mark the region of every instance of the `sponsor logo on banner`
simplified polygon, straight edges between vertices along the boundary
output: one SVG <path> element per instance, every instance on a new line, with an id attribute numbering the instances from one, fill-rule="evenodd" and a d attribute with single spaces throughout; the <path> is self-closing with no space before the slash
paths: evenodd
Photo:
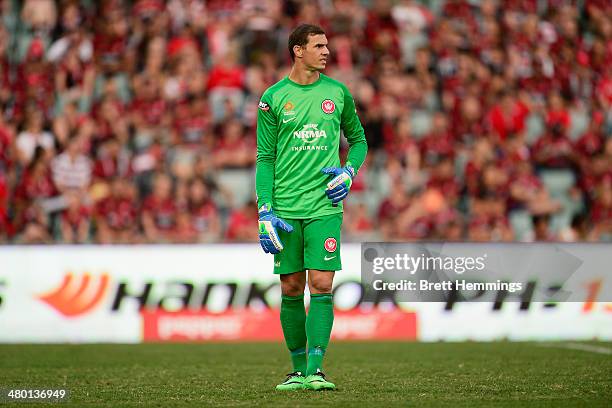
<path id="1" fill-rule="evenodd" d="M 41 294 L 31 293 L 33 298 L 63 316 L 69 318 L 84 317 L 93 312 L 102 308 L 112 315 L 117 313 L 150 309 L 173 313 L 187 311 L 199 312 L 209 310 L 219 312 L 252 307 L 277 308 L 275 295 L 280 288 L 277 282 L 266 284 L 248 280 L 232 280 L 212 282 L 198 282 L 195 278 L 191 280 L 157 279 L 136 282 L 126 278 L 120 279 L 111 279 L 108 273 L 96 275 L 85 273 L 81 274 L 65 273 L 60 282 L 53 285 L 52 289 Z M 397 290 L 386 290 L 377 292 L 374 298 L 368 298 L 363 284 L 356 280 L 338 281 L 334 286 L 334 297 L 342 310 L 360 309 L 374 307 L 383 303 L 397 307 L 400 301 Z M 584 304 L 585 310 L 591 310 L 600 290 L 600 285 L 591 285 Z M 534 305 L 528 293 L 521 295 L 520 310 L 529 310 Z M 325 241 L 324 246 L 327 252 L 334 253 L 337 249 L 337 241 L 331 237 Z M 461 302 L 456 299 L 450 299 L 442 306 L 448 311 L 454 309 Z M 491 310 L 500 311 L 507 302 L 502 299 L 492 304 Z M 549 302 L 545 307 L 549 310 L 559 305 Z M 326 256 L 324 260 L 330 260 L 336 257 Z"/>
<path id="2" fill-rule="evenodd" d="M 87 273 L 75 276 L 71 273 L 67 273 L 58 287 L 48 293 L 37 296 L 38 299 L 47 304 L 58 312 L 67 317 L 74 317 L 85 314 L 91 311 L 99 305 L 107 291 L 110 279 L 107 274 L 103 274 L 98 277 L 93 277 Z"/>
<path id="3" fill-rule="evenodd" d="M 244 309 L 242 310 L 230 310 L 220 313 L 213 313 L 206 311 L 186 311 L 174 313 L 165 312 L 160 310 L 146 310 L 142 311 L 143 325 L 143 341 L 197 341 L 220 340 L 277 340 L 283 338 L 278 313 L 269 310 L 257 311 Z"/>
<path id="4" fill-rule="evenodd" d="M 106 342 L 136 343 L 144 340 L 157 341 L 226 339 L 243 340 L 267 337 L 282 339 L 279 319 L 280 289 L 278 279 L 272 272 L 273 260 L 262 253 L 260 245 L 243 245 L 144 246 L 114 247 L 103 246 L 0 248 L 0 342 L 17 343 L 69 342 L 73 343 Z M 583 291 L 582 302 L 536 301 L 535 294 L 527 290 L 480 303 L 451 298 L 444 302 L 402 302 L 401 289 L 388 287 L 374 293 L 372 299 L 366 296 L 367 288 L 360 275 L 361 250 L 357 244 L 342 245 L 343 271 L 338 273 L 333 290 L 336 316 L 333 335 L 337 339 L 408 339 L 417 337 L 424 341 L 453 340 L 521 340 L 612 339 L 612 303 L 605 296 L 611 283 L 605 268 L 599 269 L 601 274 L 580 282 Z M 568 245 L 566 250 L 589 263 L 591 259 L 583 254 L 606 255 L 610 253 L 610 245 Z M 328 258 L 341 254 L 337 241 L 337 249 Z M 473 251 L 480 257 L 483 251 Z M 519 260 L 513 259 L 510 268 Z"/>
<path id="5" fill-rule="evenodd" d="M 194 341 L 233 340 L 282 341 L 283 337 L 278 310 L 268 310 L 258 311 L 246 309 L 229 311 L 217 314 L 204 311 L 198 312 L 182 312 L 174 313 L 146 310 L 142 312 L 143 322 L 143 340 L 148 341 Z M 397 311 L 385 312 L 377 310 L 369 312 L 355 311 L 335 311 L 332 339 L 361 340 L 371 339 L 388 340 L 417 340 L 417 313 Z"/>
<path id="6" fill-rule="evenodd" d="M 278 282 L 266 284 L 249 280 L 232 280 L 212 282 L 200 282 L 194 278 L 189 280 L 177 280 L 170 278 L 163 278 L 142 281 L 125 278 L 111 278 L 110 273 L 96 274 L 84 273 L 80 274 L 66 273 L 47 291 L 29 295 L 33 299 L 67 318 L 84 317 L 97 310 L 104 309 L 111 316 L 118 313 L 150 309 L 165 312 L 197 312 L 210 310 L 220 312 L 253 307 L 271 309 L 277 308 L 276 295 L 279 290 Z M 334 295 L 344 310 L 360 308 L 363 304 L 363 288 L 359 281 L 347 280 L 337 282 L 334 288 Z M 397 303 L 388 293 L 381 293 L 379 297 L 368 305 L 376 306 L 382 302 Z M 330 252 L 334 252 L 337 244 L 334 238 L 327 238 L 325 248 Z"/>

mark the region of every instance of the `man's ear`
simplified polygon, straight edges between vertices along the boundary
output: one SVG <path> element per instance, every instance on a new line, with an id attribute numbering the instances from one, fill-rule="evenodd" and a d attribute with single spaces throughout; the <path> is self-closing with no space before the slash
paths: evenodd
<path id="1" fill-rule="evenodd" d="M 300 58 L 302 58 L 304 49 L 303 47 L 298 45 L 294 45 L 293 50 L 295 57 Z"/>

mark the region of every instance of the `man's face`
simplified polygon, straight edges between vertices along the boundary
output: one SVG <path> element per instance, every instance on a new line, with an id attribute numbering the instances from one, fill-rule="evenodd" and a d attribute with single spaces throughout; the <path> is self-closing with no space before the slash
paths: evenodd
<path id="1" fill-rule="evenodd" d="M 319 34 L 317 35 L 310 35 L 308 38 L 308 42 L 305 47 L 301 47 L 295 52 L 296 58 L 301 57 L 304 64 L 309 70 L 323 70 L 326 66 L 327 60 L 329 56 L 329 49 L 327 48 L 328 40 L 324 34 Z"/>

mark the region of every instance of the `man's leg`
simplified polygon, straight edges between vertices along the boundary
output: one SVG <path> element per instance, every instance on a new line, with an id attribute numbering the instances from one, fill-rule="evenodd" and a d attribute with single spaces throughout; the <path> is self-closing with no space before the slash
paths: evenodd
<path id="1" fill-rule="evenodd" d="M 307 340 L 305 327 L 306 321 L 306 315 L 304 303 L 304 293 L 306 278 L 305 272 L 297 272 L 280 276 L 282 298 L 281 302 L 280 319 L 286 343 L 291 355 L 291 359 L 293 364 L 294 372 L 300 372 L 306 376 L 307 363 L 306 356 L 306 342 Z"/>
<path id="2" fill-rule="evenodd" d="M 329 343 L 334 318 L 332 288 L 335 272 L 331 271 L 325 271 L 310 269 L 308 275 L 308 281 L 311 298 L 309 311 L 306 321 L 306 332 L 308 340 L 308 356 L 307 375 L 311 375 L 322 371 L 322 364 L 325 352 Z"/>
<path id="3" fill-rule="evenodd" d="M 335 389 L 335 385 L 325 379 L 322 369 L 322 362 L 328 346 L 333 324 L 334 317 L 332 287 L 335 271 L 341 270 L 340 248 L 342 213 L 306 220 L 304 224 L 304 266 L 308 271 L 308 281 L 311 297 L 310 306 L 306 321 L 306 329 L 308 344 L 308 354 L 307 377 L 304 385 L 309 389 L 320 390 Z"/>
<path id="4" fill-rule="evenodd" d="M 280 275 L 281 295 L 280 319 L 286 343 L 290 353 L 294 371 L 281 384 L 277 385 L 276 390 L 296 390 L 305 388 L 303 384 L 307 367 L 306 360 L 306 337 L 305 326 L 306 316 L 304 302 L 304 292 L 306 281 L 306 275 L 304 271 L 303 258 L 304 250 L 302 224 L 300 220 L 286 219 L 294 228 L 293 233 L 287 233 L 281 229 L 277 230 L 284 247 L 283 251 L 275 255 L 274 264 L 274 273 Z"/>

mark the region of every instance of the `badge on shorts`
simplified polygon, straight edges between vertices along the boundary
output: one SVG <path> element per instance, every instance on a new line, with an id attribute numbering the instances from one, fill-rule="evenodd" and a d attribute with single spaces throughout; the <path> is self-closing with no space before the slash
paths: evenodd
<path id="1" fill-rule="evenodd" d="M 324 244 L 325 250 L 331 253 L 332 253 L 336 250 L 337 246 L 337 243 L 335 238 L 331 237 L 326 239 Z"/>
<path id="2" fill-rule="evenodd" d="M 335 105 L 333 101 L 329 99 L 327 99 L 322 102 L 321 107 L 324 113 L 328 114 L 332 114 L 335 110 Z"/>

